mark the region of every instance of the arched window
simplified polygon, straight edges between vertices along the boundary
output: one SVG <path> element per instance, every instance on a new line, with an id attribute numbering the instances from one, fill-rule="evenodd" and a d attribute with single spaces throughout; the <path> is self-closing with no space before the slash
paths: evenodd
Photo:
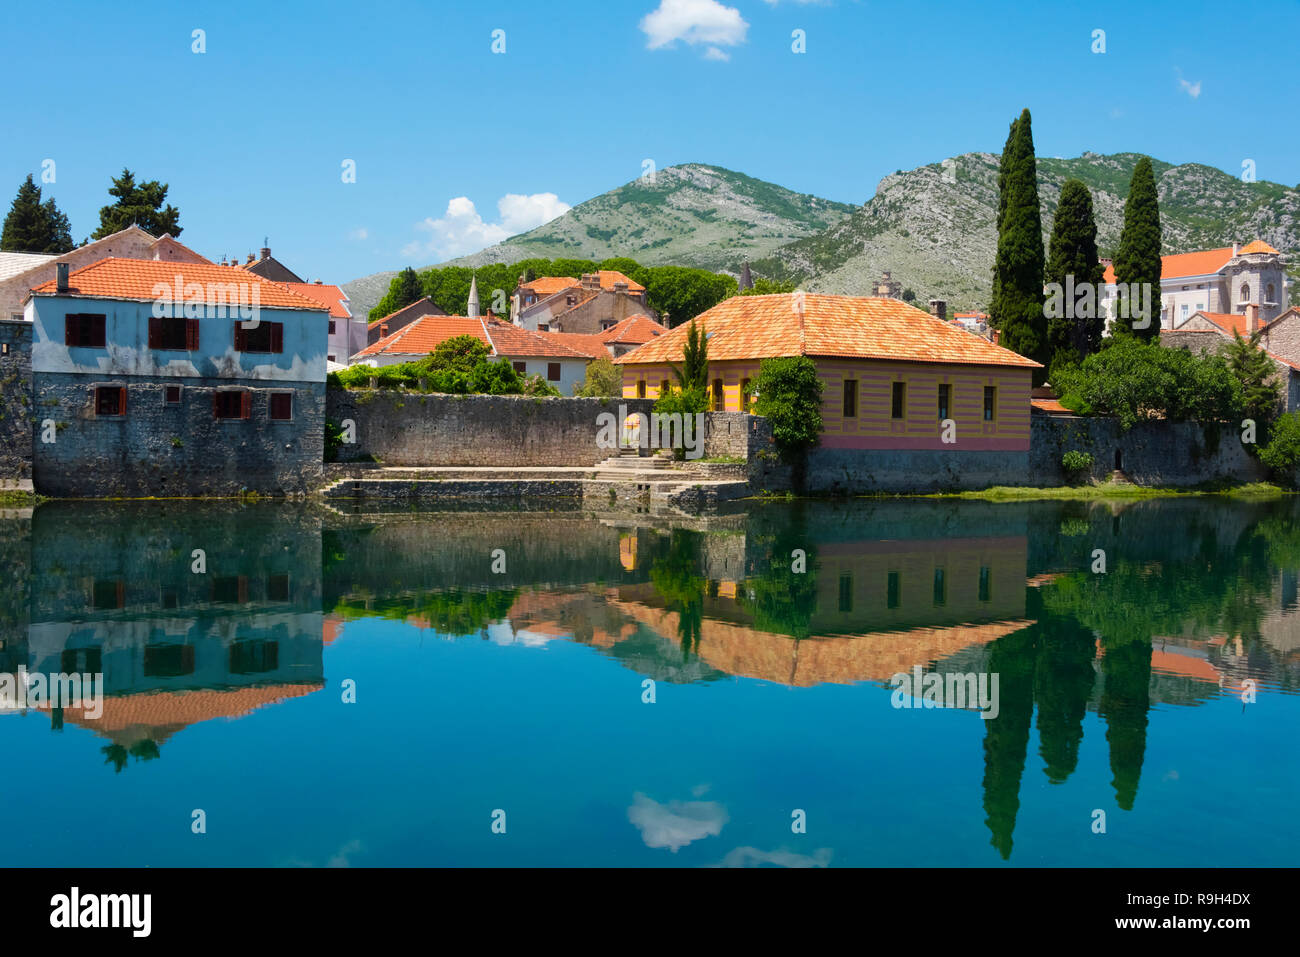
<path id="1" fill-rule="evenodd" d="M 1269 283 L 1266 288 L 1267 288 L 1266 301 L 1270 303 L 1276 302 L 1275 297 L 1275 284 Z"/>
<path id="2" fill-rule="evenodd" d="M 1242 283 L 1240 290 L 1239 300 L 1244 303 L 1250 301 L 1250 288 L 1248 283 Z"/>

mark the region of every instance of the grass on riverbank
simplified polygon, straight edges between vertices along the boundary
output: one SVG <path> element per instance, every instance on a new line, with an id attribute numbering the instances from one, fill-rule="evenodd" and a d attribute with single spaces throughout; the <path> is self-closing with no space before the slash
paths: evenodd
<path id="1" fill-rule="evenodd" d="M 1223 496 L 1238 498 L 1257 498 L 1286 496 L 1295 492 L 1269 483 L 1259 482 L 1242 484 L 1208 483 L 1191 487 L 1149 487 L 1120 483 L 1042 488 L 997 486 L 984 490 L 928 494 L 919 497 L 936 498 L 954 498 L 990 501 L 1069 500 L 1137 500 L 1172 497 Z"/>

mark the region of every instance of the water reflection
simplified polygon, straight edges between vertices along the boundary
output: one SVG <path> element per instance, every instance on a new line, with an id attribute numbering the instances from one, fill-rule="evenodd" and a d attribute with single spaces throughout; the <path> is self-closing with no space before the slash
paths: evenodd
<path id="1" fill-rule="evenodd" d="M 77 707 L 47 707 L 51 729 L 84 726 L 102 738 L 104 762 L 116 771 L 165 757 L 172 737 L 199 722 L 242 716 L 323 689 L 326 679 L 324 648 L 363 621 L 387 619 L 421 635 L 531 647 L 570 642 L 653 681 L 689 685 L 743 678 L 796 688 L 865 685 L 863 707 L 888 708 L 888 679 L 897 673 L 1000 675 L 998 716 L 982 723 L 982 805 L 991 845 L 1010 860 L 1033 737 L 1045 781 L 1059 787 L 1077 773 L 1088 728 L 1103 728 L 1114 804 L 1128 812 L 1140 802 L 1149 736 L 1164 712 L 1250 691 L 1294 693 L 1300 670 L 1300 506 L 1289 499 L 1275 502 L 1165 501 L 1127 505 L 881 502 L 768 506 L 699 520 L 569 513 L 341 514 L 313 507 L 54 504 L 0 518 L 0 673 L 102 672 L 106 697 L 98 720 Z M 636 793 L 626 816 L 648 847 L 677 850 L 721 831 L 729 816 L 722 803 Z M 826 866 L 831 854 L 740 846 L 723 863 Z M 1106 555 L 1105 573 L 1092 571 L 1098 549 Z"/>

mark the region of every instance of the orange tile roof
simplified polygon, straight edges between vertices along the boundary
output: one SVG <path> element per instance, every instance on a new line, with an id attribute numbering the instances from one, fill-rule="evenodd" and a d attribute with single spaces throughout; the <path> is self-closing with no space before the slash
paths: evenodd
<path id="1" fill-rule="evenodd" d="M 110 257 L 71 273 L 68 292 L 58 293 L 56 279 L 32 288 L 31 295 L 68 296 L 153 302 L 157 297 L 155 287 L 161 285 L 173 290 L 179 276 L 183 286 L 193 283 L 203 287 L 206 297 L 212 286 L 235 283 L 258 284 L 259 305 L 266 308 L 324 310 L 322 303 L 289 290 L 285 285 L 267 280 L 240 267 L 144 260 Z"/>
<path id="2" fill-rule="evenodd" d="M 645 292 L 645 287 L 633 281 L 621 272 L 609 270 L 598 270 L 597 274 L 600 278 L 601 289 L 613 290 L 615 284 L 621 282 L 626 284 L 629 292 L 634 293 Z"/>
<path id="3" fill-rule="evenodd" d="M 429 315 L 417 319 L 357 353 L 354 359 L 382 355 L 418 357 L 428 355 L 442 342 L 461 335 L 470 335 L 486 345 L 493 356 L 500 357 L 591 359 L 587 353 L 553 339 L 546 333 L 533 332 L 496 319 Z"/>
<path id="4" fill-rule="evenodd" d="M 565 277 L 540 277 L 522 285 L 521 288 L 529 290 L 541 298 L 545 298 L 569 288 L 578 287 L 581 283 L 576 279 Z"/>
<path id="5" fill-rule="evenodd" d="M 1209 275 L 1219 272 L 1233 256 L 1233 248 L 1229 246 L 1207 250 L 1162 256 L 1162 282 L 1183 277 Z M 1276 249 L 1259 239 L 1247 244 L 1239 250 L 1239 254 L 1256 253 L 1279 254 Z M 1117 282 L 1113 266 L 1109 264 L 1105 268 L 1104 281 L 1109 284 Z"/>
<path id="6" fill-rule="evenodd" d="M 739 360 L 798 355 L 1037 368 L 1039 364 L 895 299 L 880 297 L 854 297 L 793 293 L 756 296 L 735 296 L 695 318 L 707 333 L 711 361 Z M 680 362 L 690 323 L 686 323 L 614 360 L 621 364 Z M 796 308 L 800 298 L 804 304 L 801 312 Z"/>
<path id="7" fill-rule="evenodd" d="M 1246 315 L 1233 313 L 1228 314 L 1207 312 L 1202 310 L 1196 313 L 1220 328 L 1230 336 L 1235 331 L 1243 337 L 1249 337 Z"/>
<path id="8" fill-rule="evenodd" d="M 592 356 L 545 333 L 531 331 L 495 319 L 486 325 L 487 334 L 497 355 L 508 357 L 531 357 L 588 359 Z"/>
<path id="9" fill-rule="evenodd" d="M 573 350 L 581 353 L 592 359 L 603 357 L 607 358 L 611 355 L 601 335 L 593 334 L 554 332 L 539 332 L 538 335 L 553 339 Z"/>
<path id="10" fill-rule="evenodd" d="M 1279 255 L 1279 251 L 1265 242 L 1257 239 L 1249 243 L 1240 249 L 1240 254 L 1264 253 L 1268 254 Z"/>
<path id="11" fill-rule="evenodd" d="M 341 288 L 335 285 L 326 285 L 319 283 L 282 283 L 290 290 L 329 307 L 329 314 L 331 318 L 350 318 L 351 314 L 346 305 L 348 298 Z"/>
<path id="12" fill-rule="evenodd" d="M 1057 399 L 1033 398 L 1031 401 L 1031 407 L 1047 413 L 1054 413 L 1075 414 L 1066 407 L 1064 407 Z"/>
<path id="13" fill-rule="evenodd" d="M 599 335 L 603 342 L 629 345 L 640 345 L 668 332 L 669 328 L 644 315 L 634 315 L 626 318 Z"/>
<path id="14" fill-rule="evenodd" d="M 478 318 L 427 315 L 414 321 L 361 350 L 354 358 L 387 355 L 425 356 L 434 351 L 438 345 L 449 339 L 464 335 L 472 336 L 491 349 L 491 345 L 483 329 L 483 321 Z"/>

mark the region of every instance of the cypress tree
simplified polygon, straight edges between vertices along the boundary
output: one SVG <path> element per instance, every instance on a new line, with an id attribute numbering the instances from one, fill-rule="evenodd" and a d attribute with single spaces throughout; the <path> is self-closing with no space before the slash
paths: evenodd
<path id="1" fill-rule="evenodd" d="M 1112 333 L 1117 334 L 1134 334 L 1148 342 L 1158 339 L 1162 312 L 1160 291 L 1162 238 L 1156 185 L 1151 160 L 1144 156 L 1135 164 L 1124 212 L 1124 223 L 1114 264 L 1117 284 L 1140 290 L 1141 301 L 1134 304 L 1134 312 L 1130 313 L 1128 300 L 1122 295 L 1117 303 L 1117 314 Z M 1145 291 L 1149 286 L 1151 299 L 1147 326 L 1142 329 L 1133 329 L 1133 323 L 1142 321 L 1135 313 L 1145 301 Z"/>
<path id="2" fill-rule="evenodd" d="M 998 245 L 994 276 L 995 295 L 989 308 L 993 323 L 1001 332 L 1000 345 L 1046 364 L 1047 335 L 1043 287 L 1045 260 L 1030 113 L 1026 108 L 1013 126 L 1000 171 L 1000 216 Z M 1045 379 L 1045 370 L 1035 370 L 1035 382 Z"/>
<path id="3" fill-rule="evenodd" d="M 399 273 L 394 279 L 392 287 L 392 300 L 390 313 L 413 303 L 424 295 L 420 280 L 413 268 L 408 266 Z"/>
<path id="4" fill-rule="evenodd" d="M 1048 357 L 1053 368 L 1059 363 L 1079 362 L 1100 348 L 1104 324 L 1100 303 L 1105 273 L 1099 261 L 1093 203 L 1087 185 L 1077 179 L 1070 179 L 1063 184 L 1053 226 L 1046 271 L 1046 282 L 1059 285 L 1062 293 L 1047 320 Z"/>
<path id="5" fill-rule="evenodd" d="M 1015 118 L 1010 125 L 1008 135 L 1000 161 L 998 175 L 998 192 L 999 204 L 995 222 L 999 237 L 1002 233 L 1002 226 L 1007 204 L 1007 170 L 1011 164 L 1012 148 L 1019 122 L 1019 118 Z M 995 302 L 999 299 L 1000 291 L 1000 273 L 995 262 L 993 273 L 992 295 L 991 301 Z"/>
<path id="6" fill-rule="evenodd" d="M 0 237 L 0 251 L 57 254 L 68 252 L 73 248 L 68 219 L 58 208 L 53 197 L 41 203 L 41 188 L 34 183 L 30 173 L 21 185 L 5 219 Z"/>

